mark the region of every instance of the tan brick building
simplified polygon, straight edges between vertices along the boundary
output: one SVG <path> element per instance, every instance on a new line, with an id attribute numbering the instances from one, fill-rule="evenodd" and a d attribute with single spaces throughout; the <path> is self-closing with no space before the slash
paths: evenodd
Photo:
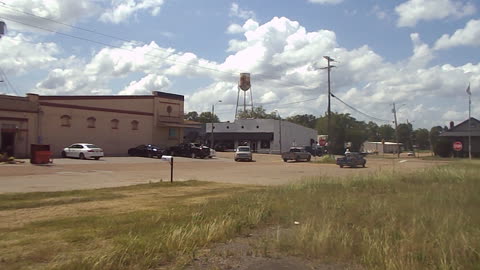
<path id="1" fill-rule="evenodd" d="M 180 95 L 153 91 L 152 95 L 138 96 L 42 96 L 28 93 L 26 97 L 0 95 L 0 126 L 1 130 L 0 143 L 0 150 L 9 152 L 16 157 L 29 157 L 30 144 L 49 144 L 55 156 L 60 156 L 61 150 L 72 143 L 81 142 L 93 143 L 103 148 L 106 156 L 119 156 L 126 155 L 128 149 L 137 145 L 150 143 L 165 146 L 175 145 L 183 140 L 183 128 L 187 126 L 183 123 L 184 103 L 184 97 Z"/>

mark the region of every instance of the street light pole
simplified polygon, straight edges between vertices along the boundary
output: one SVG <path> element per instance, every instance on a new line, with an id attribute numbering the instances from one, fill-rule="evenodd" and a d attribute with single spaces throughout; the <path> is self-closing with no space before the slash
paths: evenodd
<path id="1" fill-rule="evenodd" d="M 212 104 L 212 113 L 211 117 L 212 121 L 211 130 L 211 146 L 210 144 L 211 149 L 214 149 L 214 119 L 215 115 L 214 110 L 215 104 L 222 102 L 222 100 L 218 100 L 216 103 Z"/>

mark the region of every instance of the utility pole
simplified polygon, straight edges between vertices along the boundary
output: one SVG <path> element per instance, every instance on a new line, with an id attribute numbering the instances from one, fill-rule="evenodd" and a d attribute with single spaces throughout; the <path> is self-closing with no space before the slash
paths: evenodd
<path id="1" fill-rule="evenodd" d="M 324 57 L 327 61 L 327 67 L 321 68 L 322 69 L 327 69 L 328 77 L 328 98 L 327 117 L 327 142 L 330 142 L 331 128 L 331 87 L 330 76 L 331 68 L 336 67 L 332 65 L 331 66 L 331 62 L 335 62 L 335 60 L 328 56 L 324 56 Z M 330 149 L 329 152 L 330 154 Z"/>
<path id="2" fill-rule="evenodd" d="M 397 156 L 399 159 L 400 155 L 400 148 L 398 138 L 398 128 L 396 112 L 395 102 L 393 102 L 393 107 L 392 111 L 394 115 L 395 132 L 395 136 L 397 147 Z"/>

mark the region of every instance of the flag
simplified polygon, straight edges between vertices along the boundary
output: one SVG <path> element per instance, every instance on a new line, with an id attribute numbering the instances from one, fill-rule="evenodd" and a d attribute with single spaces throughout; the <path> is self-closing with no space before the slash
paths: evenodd
<path id="1" fill-rule="evenodd" d="M 469 84 L 466 90 L 467 94 L 470 95 L 471 95 L 470 84 Z"/>

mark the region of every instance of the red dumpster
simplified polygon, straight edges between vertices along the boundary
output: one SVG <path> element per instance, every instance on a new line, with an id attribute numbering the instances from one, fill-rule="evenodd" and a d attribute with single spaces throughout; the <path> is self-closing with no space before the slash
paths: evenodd
<path id="1" fill-rule="evenodd" d="M 52 157 L 52 152 L 50 151 L 36 151 L 34 155 L 34 164 L 46 164 L 51 163 L 54 161 L 50 158 Z"/>
<path id="2" fill-rule="evenodd" d="M 51 158 L 53 154 L 50 150 L 50 145 L 31 144 L 31 148 L 30 161 L 32 164 L 45 164 L 52 163 L 52 159 Z"/>

